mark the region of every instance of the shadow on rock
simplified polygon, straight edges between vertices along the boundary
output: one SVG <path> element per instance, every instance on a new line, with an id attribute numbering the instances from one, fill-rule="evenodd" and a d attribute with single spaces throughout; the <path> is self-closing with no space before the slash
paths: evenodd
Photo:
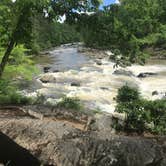
<path id="1" fill-rule="evenodd" d="M 32 155 L 31 155 L 29 151 L 23 148 L 10 139 L 9 137 L 5 135 L 1 132 L 0 133 L 0 163 L 3 163 L 4 165 L 13 166 L 40 166 L 40 162 Z"/>

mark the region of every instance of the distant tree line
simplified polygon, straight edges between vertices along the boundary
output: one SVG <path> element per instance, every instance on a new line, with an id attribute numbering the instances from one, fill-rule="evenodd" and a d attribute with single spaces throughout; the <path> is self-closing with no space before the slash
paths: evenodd
<path id="1" fill-rule="evenodd" d="M 166 56 L 166 4 L 166 0 L 122 0 L 120 4 L 114 4 L 106 7 L 102 10 L 90 15 L 84 15 L 79 19 L 80 29 L 85 42 L 87 46 L 96 48 L 105 49 L 110 49 L 116 53 L 122 54 L 124 60 L 130 61 L 131 63 L 138 62 L 144 63 L 147 58 L 151 55 L 154 55 L 158 49 L 161 56 Z"/>
<path id="2" fill-rule="evenodd" d="M 24 44 L 26 48 L 28 48 L 37 53 L 39 51 L 50 47 L 69 42 L 78 41 L 79 39 L 78 33 L 74 30 L 73 26 L 70 26 L 66 24 L 58 24 L 57 21 L 59 17 L 65 15 L 68 21 L 75 13 L 75 11 L 81 11 L 96 10 L 100 3 L 100 0 L 77 0 L 79 1 L 71 0 L 53 0 L 55 1 L 49 0 L 17 0 L 14 2 L 11 0 L 1 0 L 0 3 L 0 48 L 5 50 L 1 53 L 0 58 L 1 62 L 0 63 L 0 78 L 1 78 L 7 64 L 8 64 L 9 58 L 12 52 L 16 45 L 20 44 Z"/>

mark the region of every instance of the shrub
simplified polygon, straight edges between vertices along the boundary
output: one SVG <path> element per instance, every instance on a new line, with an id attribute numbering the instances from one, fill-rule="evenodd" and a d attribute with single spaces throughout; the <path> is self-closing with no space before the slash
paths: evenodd
<path id="1" fill-rule="evenodd" d="M 77 110 L 81 110 L 82 108 L 82 106 L 79 99 L 77 98 L 64 97 L 58 104 L 57 102 L 57 107 L 60 108 L 70 109 Z"/>
<path id="2" fill-rule="evenodd" d="M 124 86 L 118 90 L 117 101 L 118 102 L 129 102 L 134 101 L 139 99 L 139 94 L 138 90 L 134 88 L 130 88 L 130 87 L 126 85 Z"/>
<path id="3" fill-rule="evenodd" d="M 125 125 L 119 127 L 119 124 L 117 124 L 119 130 L 121 130 L 129 132 L 136 132 L 141 133 L 145 131 L 148 131 L 157 134 L 166 134 L 166 100 L 164 99 L 160 100 L 150 101 L 143 99 L 139 96 L 139 92 L 135 89 L 125 86 L 120 89 L 119 88 L 119 93 L 117 99 L 118 105 L 117 103 L 116 111 L 120 113 L 124 113 L 128 116 L 127 117 L 125 121 Z"/>
<path id="4" fill-rule="evenodd" d="M 125 124 L 125 126 L 122 126 L 124 131 L 131 132 L 136 132 L 141 133 L 146 130 L 146 124 L 151 122 L 151 112 L 149 111 L 145 111 L 145 109 L 143 105 L 142 101 L 139 100 L 137 101 L 122 103 L 118 104 L 117 108 L 116 106 L 116 111 L 120 113 L 126 113 L 127 117 Z"/>
<path id="5" fill-rule="evenodd" d="M 24 96 L 23 96 L 17 92 L 17 88 L 15 86 L 11 85 L 11 83 L 9 81 L 5 80 L 0 80 L 0 105 L 8 105 L 13 104 L 11 105 L 25 104 L 23 105 L 31 103 L 31 99 Z"/>
<path id="6" fill-rule="evenodd" d="M 31 80 L 33 75 L 38 73 L 37 69 L 34 64 L 35 63 L 31 60 L 31 56 L 28 56 L 26 53 L 30 51 L 23 46 L 25 45 L 17 45 L 13 50 L 9 59 L 9 63 L 8 64 L 5 68 L 5 70 L 3 76 L 4 79 L 8 79 L 9 80 L 17 78 L 19 75 L 19 79 L 20 78 L 28 80 Z M 0 59 L 1 59 L 3 55 L 5 50 L 3 49 L 1 49 L 0 52 Z"/>

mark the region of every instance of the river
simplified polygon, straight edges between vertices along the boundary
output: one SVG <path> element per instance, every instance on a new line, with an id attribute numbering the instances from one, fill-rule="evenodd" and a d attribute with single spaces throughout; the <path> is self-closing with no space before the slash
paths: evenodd
<path id="1" fill-rule="evenodd" d="M 166 89 L 166 60 L 150 60 L 147 64 L 143 66 L 139 65 L 133 65 L 124 69 L 122 68 L 114 69 L 114 63 L 108 60 L 108 58 L 98 60 L 100 64 L 96 63 L 96 59 L 90 57 L 78 52 L 77 47 L 61 46 L 49 52 L 51 54 L 48 56 L 38 56 L 38 63 L 41 68 L 48 66 L 50 67 L 49 73 L 45 73 L 41 74 L 35 78 L 36 83 L 36 87 L 35 92 L 29 93 L 29 96 L 40 94 L 44 95 L 47 99 L 47 101 L 53 103 L 57 101 L 64 96 L 73 97 L 78 97 L 84 104 L 86 106 L 91 109 L 96 109 L 107 112 L 113 113 L 116 105 L 115 98 L 117 94 L 118 88 L 126 84 L 131 86 L 136 87 L 140 90 L 141 95 L 145 98 L 153 100 L 156 99 L 161 98 L 165 95 Z M 156 74 L 143 78 L 136 77 L 141 73 L 146 73 L 144 72 L 154 73 Z M 45 83 L 41 82 L 41 78 L 47 78 L 49 77 L 50 81 Z M 125 71 L 126 74 L 122 73 L 114 74 L 115 70 Z M 157 94 L 153 95 L 152 94 L 155 90 Z"/>

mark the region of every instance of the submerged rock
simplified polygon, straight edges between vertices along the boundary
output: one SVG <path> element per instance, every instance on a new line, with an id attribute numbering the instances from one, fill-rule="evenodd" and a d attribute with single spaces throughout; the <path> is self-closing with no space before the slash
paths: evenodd
<path id="1" fill-rule="evenodd" d="M 41 82 L 46 83 L 55 83 L 56 82 L 56 78 L 52 75 L 50 74 L 47 74 L 43 75 L 40 79 Z"/>
<path id="2" fill-rule="evenodd" d="M 95 63 L 100 66 L 102 65 L 102 63 L 101 60 L 98 60 L 99 59 L 95 60 Z M 99 58 L 100 59 L 100 58 Z"/>
<path id="3" fill-rule="evenodd" d="M 44 73 L 48 73 L 51 68 L 52 67 L 44 67 L 43 69 Z"/>
<path id="4" fill-rule="evenodd" d="M 57 70 L 59 69 L 55 70 L 54 69 L 53 73 L 57 73 L 61 71 Z"/>
<path id="5" fill-rule="evenodd" d="M 166 99 L 166 92 L 160 92 L 156 90 L 157 91 L 153 91 L 152 94 L 152 96 L 157 97 L 159 99 Z"/>
<path id="6" fill-rule="evenodd" d="M 159 92 L 157 91 L 153 91 L 152 94 L 152 96 L 159 95 Z"/>
<path id="7" fill-rule="evenodd" d="M 158 73 L 145 72 L 146 73 L 141 73 L 136 77 L 141 78 L 145 78 L 151 76 L 156 76 L 157 74 Z"/>
<path id="8" fill-rule="evenodd" d="M 111 90 L 107 87 L 100 87 L 101 90 L 106 90 L 104 91 Z"/>
<path id="9" fill-rule="evenodd" d="M 118 75 L 132 76 L 135 75 L 130 71 L 129 71 L 122 69 L 118 69 L 120 70 L 115 70 L 113 73 L 113 74 Z"/>
<path id="10" fill-rule="evenodd" d="M 102 66 L 102 62 L 99 61 L 95 63 L 100 66 L 101 64 Z"/>
<path id="11" fill-rule="evenodd" d="M 78 82 L 72 82 L 71 85 L 72 86 L 80 87 L 82 85 Z"/>

